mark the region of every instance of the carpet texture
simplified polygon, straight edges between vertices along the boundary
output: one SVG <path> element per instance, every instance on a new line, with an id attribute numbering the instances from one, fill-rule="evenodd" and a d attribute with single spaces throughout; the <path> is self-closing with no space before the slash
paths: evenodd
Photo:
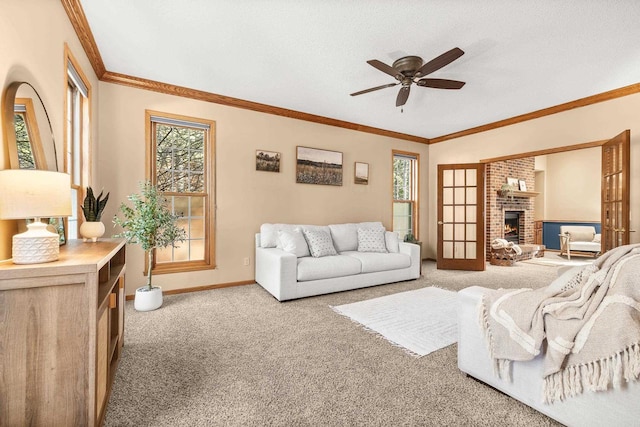
<path id="1" fill-rule="evenodd" d="M 456 343 L 421 358 L 412 357 L 342 316 L 337 316 L 329 307 L 431 286 L 436 286 L 456 291 L 471 285 L 494 287 L 539 287 L 548 284 L 555 276 L 555 268 L 518 263 L 512 267 L 487 266 L 487 272 L 461 272 L 436 270 L 433 262 L 425 262 L 422 279 L 280 303 L 258 285 L 252 285 L 167 296 L 161 310 L 143 313 L 135 312 L 131 302 L 126 303 L 125 344 L 113 387 L 104 426 L 431 426 L 452 425 L 495 426 L 544 426 L 557 424 L 538 412 L 466 376 L 457 369 Z"/>
<path id="2" fill-rule="evenodd" d="M 368 330 L 377 333 L 390 342 L 404 349 L 413 355 L 424 356 L 442 348 L 457 342 L 457 293 L 433 287 L 428 287 L 412 291 L 402 292 L 388 296 L 370 299 L 359 302 L 332 307 L 337 312 L 364 326 Z"/>

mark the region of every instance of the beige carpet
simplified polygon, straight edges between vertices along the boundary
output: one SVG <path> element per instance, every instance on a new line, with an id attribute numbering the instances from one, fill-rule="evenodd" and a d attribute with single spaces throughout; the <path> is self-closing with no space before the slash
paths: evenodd
<path id="1" fill-rule="evenodd" d="M 105 426 L 433 426 L 448 425 L 511 426 L 556 425 L 553 421 L 522 404 L 460 373 L 456 364 L 457 345 L 452 345 L 421 358 L 413 358 L 331 310 L 329 306 L 349 303 L 433 285 L 452 290 L 474 285 L 501 287 L 543 286 L 553 279 L 556 271 L 548 267 L 519 263 L 512 267 L 489 266 L 487 272 L 457 272 L 434 270 L 434 263 L 426 262 L 423 279 L 280 303 L 258 285 L 254 285 L 169 296 L 160 311 L 136 313 L 129 302 L 126 308 L 125 346 L 106 415 Z"/>

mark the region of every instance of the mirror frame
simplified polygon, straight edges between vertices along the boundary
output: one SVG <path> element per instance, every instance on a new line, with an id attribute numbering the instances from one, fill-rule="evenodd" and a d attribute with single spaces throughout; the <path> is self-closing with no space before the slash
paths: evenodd
<path id="1" fill-rule="evenodd" d="M 15 112 L 16 96 L 20 87 L 24 84 L 30 87 L 35 93 L 43 108 L 47 120 L 48 130 L 53 147 L 54 159 L 54 165 L 49 165 L 43 151 L 41 130 L 42 126 L 38 123 L 37 129 L 33 129 L 33 132 L 38 132 L 38 138 L 34 138 L 34 142 L 39 143 L 39 147 L 33 148 L 37 169 L 59 171 L 58 165 L 57 152 L 51 121 L 48 112 L 40 95 L 34 86 L 28 82 L 24 81 L 15 81 L 8 86 L 2 99 L 2 113 L 3 135 L 7 148 L 9 159 L 10 169 L 19 169 L 17 146 L 15 131 Z"/>

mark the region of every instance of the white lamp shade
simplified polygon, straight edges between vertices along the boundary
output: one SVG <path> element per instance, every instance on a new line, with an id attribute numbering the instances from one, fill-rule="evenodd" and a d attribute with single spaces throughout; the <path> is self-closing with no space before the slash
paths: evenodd
<path id="1" fill-rule="evenodd" d="M 11 169 L 9 170 L 0 170 L 0 219 L 18 219 L 52 217 L 65 217 L 72 215 L 70 175 L 64 173 L 42 170 L 31 170 Z"/>

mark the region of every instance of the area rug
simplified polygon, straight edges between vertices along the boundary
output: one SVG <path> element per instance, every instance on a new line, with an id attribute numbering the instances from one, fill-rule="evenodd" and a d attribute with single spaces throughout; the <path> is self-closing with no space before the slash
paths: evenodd
<path id="1" fill-rule="evenodd" d="M 414 356 L 423 356 L 457 342 L 458 335 L 456 305 L 457 293 L 433 287 L 427 287 L 421 289 L 399 293 L 354 303 L 331 307 L 336 312 L 347 317 L 360 324 L 365 328 L 378 334 L 394 345 L 401 347 Z"/>

